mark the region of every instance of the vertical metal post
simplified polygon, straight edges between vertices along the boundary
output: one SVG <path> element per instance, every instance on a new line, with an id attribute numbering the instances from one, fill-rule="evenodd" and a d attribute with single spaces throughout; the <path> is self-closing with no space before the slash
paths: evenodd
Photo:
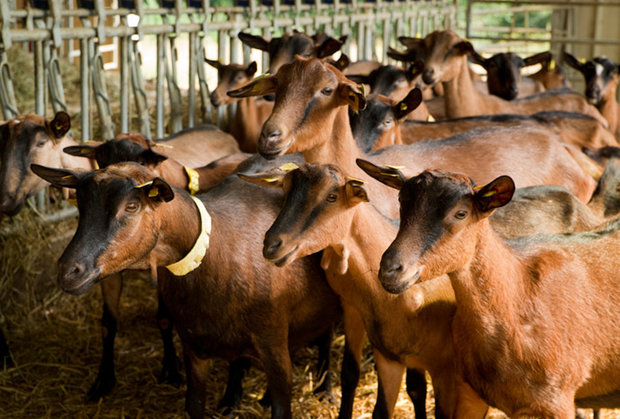
<path id="1" fill-rule="evenodd" d="M 35 102 L 35 113 L 41 115 L 45 115 L 45 73 L 43 55 L 43 41 L 34 41 L 34 54 Z"/>
<path id="2" fill-rule="evenodd" d="M 120 39 L 120 114 L 120 130 L 124 133 L 129 131 L 129 111 L 130 113 L 129 104 L 129 53 L 130 53 L 128 45 L 130 38 L 125 36 Z"/>
<path id="3" fill-rule="evenodd" d="M 195 122 L 196 100 L 196 96 L 195 85 L 197 61 L 196 51 L 196 42 L 197 34 L 194 32 L 189 32 L 189 42 L 188 46 L 189 62 L 188 91 L 188 127 L 190 128 L 194 127 Z"/>
<path id="4" fill-rule="evenodd" d="M 80 83 L 81 105 L 82 112 L 81 121 L 82 141 L 84 142 L 90 140 L 90 128 L 89 124 L 90 118 L 90 101 L 89 56 L 89 47 L 88 49 L 89 40 L 85 38 L 80 40 L 80 68 L 81 78 Z"/>
<path id="5" fill-rule="evenodd" d="M 157 34 L 157 58 L 156 93 L 156 138 L 164 138 L 164 101 L 163 103 L 165 68 L 164 70 L 165 60 L 165 51 L 164 34 Z"/>

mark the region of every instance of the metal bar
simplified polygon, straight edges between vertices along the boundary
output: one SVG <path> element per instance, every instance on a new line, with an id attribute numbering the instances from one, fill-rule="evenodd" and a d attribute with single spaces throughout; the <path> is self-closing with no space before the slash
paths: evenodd
<path id="1" fill-rule="evenodd" d="M 562 0 L 524 0 L 517 2 L 521 5 L 554 5 L 566 7 L 567 6 L 594 6 L 596 5 L 603 6 L 620 7 L 620 1 L 599 2 L 593 1 L 594 2 L 582 1 L 572 1 L 568 3 Z M 504 3 L 514 3 L 514 0 L 495 0 L 491 1 L 485 0 L 469 0 L 473 3 L 485 4 Z"/>
<path id="2" fill-rule="evenodd" d="M 43 41 L 38 41 L 34 43 L 34 66 L 35 98 L 35 112 L 40 115 L 45 115 L 45 69 L 43 55 Z"/>
<path id="3" fill-rule="evenodd" d="M 156 138 L 164 138 L 164 107 L 163 103 L 165 68 L 164 70 L 165 60 L 165 53 L 164 34 L 157 35 L 157 61 L 156 96 Z"/>
<path id="4" fill-rule="evenodd" d="M 90 140 L 90 129 L 89 125 L 90 117 L 90 84 L 89 61 L 89 39 L 80 39 L 80 66 L 81 78 L 80 82 L 81 104 L 81 123 L 82 141 L 84 142 Z"/>
<path id="5" fill-rule="evenodd" d="M 129 106 L 129 56 L 130 52 L 128 47 L 129 37 L 122 37 L 120 40 L 120 130 L 124 133 L 129 131 L 129 115 L 130 111 Z"/>
<path id="6" fill-rule="evenodd" d="M 188 127 L 191 128 L 195 126 L 196 96 L 195 85 L 197 64 L 196 49 L 196 33 L 192 32 L 189 33 L 188 48 L 189 53 L 188 96 Z"/>
<path id="7" fill-rule="evenodd" d="M 131 69 L 131 80 L 136 110 L 140 125 L 140 132 L 147 138 L 151 138 L 150 125 L 147 102 L 147 97 L 142 77 L 141 64 L 141 56 L 138 47 L 138 42 L 132 40 L 131 43 L 130 63 Z"/>
<path id="8" fill-rule="evenodd" d="M 474 36 L 470 36 L 469 39 L 475 40 L 506 41 L 520 41 L 542 43 L 551 43 L 555 42 L 562 43 L 583 44 L 587 45 L 591 44 L 608 45 L 620 45 L 620 40 L 596 40 L 576 38 L 549 38 L 545 39 L 533 38 L 515 38 L 493 37 Z"/>

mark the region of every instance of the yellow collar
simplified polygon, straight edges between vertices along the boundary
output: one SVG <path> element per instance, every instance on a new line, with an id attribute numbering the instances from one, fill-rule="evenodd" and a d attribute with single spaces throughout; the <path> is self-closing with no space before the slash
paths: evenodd
<path id="1" fill-rule="evenodd" d="M 169 271 L 176 276 L 183 276 L 189 273 L 199 267 L 209 247 L 209 238 L 211 231 L 211 218 L 202 202 L 197 198 L 193 196 L 191 198 L 193 199 L 200 212 L 201 224 L 201 232 L 193 247 L 184 258 L 177 262 L 166 266 Z"/>
<path id="2" fill-rule="evenodd" d="M 193 195 L 198 192 L 199 192 L 199 174 L 197 171 L 190 168 L 184 165 L 184 169 L 189 179 L 189 181 L 187 187 L 188 191 Z"/>

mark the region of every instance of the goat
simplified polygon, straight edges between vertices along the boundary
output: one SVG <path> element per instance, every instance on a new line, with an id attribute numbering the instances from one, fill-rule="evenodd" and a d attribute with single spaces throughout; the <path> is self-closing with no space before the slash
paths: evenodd
<path id="1" fill-rule="evenodd" d="M 542 64 L 541 70 L 537 74 L 536 78 L 541 79 L 545 78 L 550 79 L 553 73 L 556 77 L 563 78 L 561 73 L 549 71 L 547 63 L 552 59 L 552 55 L 549 51 L 539 53 L 526 58 L 522 58 L 513 52 L 499 53 L 495 54 L 489 58 L 485 58 L 474 50 L 470 56 L 473 62 L 483 67 L 487 73 L 487 85 L 489 94 L 495 95 L 509 101 L 519 97 L 526 97 L 541 92 L 545 90 L 545 86 L 534 78 L 526 77 L 522 79 L 521 74 L 522 68 L 538 64 Z M 543 71 L 549 75 L 543 76 Z M 560 86 L 565 85 L 560 81 Z"/>
<path id="2" fill-rule="evenodd" d="M 302 152 L 308 163 L 336 163 L 353 176 L 368 177 L 355 164 L 355 158 L 363 155 L 356 143 L 351 131 L 348 108 L 358 111 L 364 107 L 365 98 L 356 85 L 335 68 L 316 59 L 298 59 L 292 63 L 282 66 L 276 75 L 266 76 L 228 94 L 235 97 L 270 94 L 275 93 L 274 111 L 264 125 L 259 142 L 259 153 L 268 158 L 274 158 L 286 152 Z M 405 146 L 395 146 L 384 148 L 368 157 L 377 162 L 392 162 L 409 165 L 408 169 L 417 174 L 426 167 L 448 167 L 466 172 L 476 179 L 488 181 L 494 178 L 501 168 L 516 177 L 520 187 L 538 184 L 553 184 L 566 187 L 583 201 L 588 200 L 594 188 L 594 181 L 584 173 L 553 133 L 537 128 L 528 127 L 522 129 L 500 128 L 474 130 L 445 139 L 420 142 Z M 378 197 L 394 196 L 392 192 L 378 185 L 373 187 L 369 186 L 371 197 L 384 214 L 395 217 L 397 208 L 387 199 Z M 500 144 L 497 137 L 505 138 Z"/>
<path id="3" fill-rule="evenodd" d="M 401 68 L 389 65 L 382 66 L 374 70 L 367 75 L 359 74 L 346 74 L 349 79 L 359 84 L 366 84 L 370 86 L 371 93 L 377 95 L 382 95 L 398 101 L 406 97 L 412 88 L 416 87 L 417 82 L 423 66 L 418 63 L 414 63 L 405 70 Z M 423 101 L 419 105 L 406 114 L 408 119 L 425 121 L 429 119 L 430 114 Z"/>
<path id="4" fill-rule="evenodd" d="M 597 108 L 609 124 L 610 129 L 615 135 L 620 142 L 620 106 L 617 101 L 617 89 L 620 78 L 620 64 L 617 64 L 604 57 L 596 57 L 583 63 L 578 60 L 571 54 L 564 52 L 563 57 L 565 63 L 582 73 L 586 81 L 585 94 L 588 101 Z"/>
<path id="5" fill-rule="evenodd" d="M 495 208 L 508 204 L 516 187 L 509 176 L 501 176 L 484 186 L 476 188 L 468 176 L 437 171 L 426 171 L 408 180 L 397 169 L 364 165 L 371 175 L 383 183 L 400 191 L 401 221 L 397 236 L 382 256 L 379 272 L 380 282 L 389 293 L 400 294 L 417 281 L 424 281 L 447 273 L 454 289 L 457 307 L 453 325 L 453 337 L 459 371 L 464 378 L 458 387 L 473 396 L 478 393 L 486 402 L 504 411 L 510 416 L 534 416 L 573 419 L 576 406 L 602 408 L 620 406 L 620 324 L 616 320 L 620 315 L 620 280 L 615 256 L 620 249 L 620 232 L 616 228 L 586 233 L 532 236 L 507 242 L 499 238 L 490 226 L 488 218 Z"/>
<path id="6" fill-rule="evenodd" d="M 526 125 L 539 127 L 551 130 L 561 137 L 563 142 L 579 147 L 598 148 L 606 146 L 617 146 L 618 144 L 614 136 L 596 120 L 584 114 L 571 112 L 557 111 L 539 112 L 531 115 L 507 114 L 484 115 L 452 119 L 433 122 L 413 121 L 406 119 L 407 113 L 416 108 L 418 95 L 413 89 L 409 95 L 399 102 L 377 95 L 371 95 L 366 98 L 366 108 L 356 113 L 350 112 L 350 121 L 353 134 L 361 148 L 367 152 L 394 144 L 410 144 L 423 140 L 444 138 L 476 128 L 497 126 L 514 127 Z"/>
<path id="7" fill-rule="evenodd" d="M 584 113 L 596 118 L 603 126 L 607 127 L 607 123 L 600 113 L 581 96 L 567 89 L 558 89 L 525 98 L 509 101 L 490 95 L 484 95 L 475 89 L 469 73 L 466 56 L 474 51 L 473 46 L 450 30 L 432 32 L 423 39 L 416 42 L 418 48 L 424 51 L 425 57 L 425 67 L 422 74 L 423 81 L 429 85 L 441 83 L 444 87 L 445 95 L 446 117 L 453 118 L 485 114 L 510 113 L 532 114 L 540 111 L 553 110 L 561 110 Z"/>
<path id="8" fill-rule="evenodd" d="M 145 167 L 130 162 L 117 164 L 95 172 L 82 172 L 33 166 L 33 170 L 57 186 L 76 188 L 80 218 L 76 234 L 59 260 L 59 283 L 66 292 L 81 294 L 102 278 L 125 269 L 158 269 L 158 289 L 173 318 L 183 344 L 188 381 L 185 409 L 192 418 L 204 417 L 204 379 L 208 369 L 207 358 L 217 357 L 232 359 L 248 355 L 259 358 L 265 369 L 272 402 L 272 418 L 291 418 L 291 364 L 289 349 L 304 345 L 328 331 L 340 312 L 338 300 L 328 286 L 316 260 L 305 258 L 285 269 L 278 269 L 259 258 L 261 244 L 257 232 L 267 228 L 274 218 L 281 195 L 230 177 L 207 193 L 193 199 L 187 192 L 172 187 Z M 238 216 L 229 217 L 232 210 Z"/>
<path id="9" fill-rule="evenodd" d="M 240 150 L 247 153 L 255 153 L 257 149 L 257 144 L 261 129 L 263 124 L 273 109 L 273 102 L 260 98 L 245 98 L 237 100 L 227 96 L 226 92 L 242 86 L 252 80 L 257 68 L 256 62 L 252 62 L 247 66 L 236 64 L 225 65 L 215 60 L 206 59 L 207 63 L 218 70 L 218 84 L 211 94 L 211 102 L 215 107 L 222 106 L 237 102 L 235 114 L 230 127 L 230 132 L 238 142 Z"/>
<path id="10" fill-rule="evenodd" d="M 0 212 L 13 216 L 23 207 L 25 200 L 49 184 L 33 173 L 28 167 L 33 163 L 59 167 L 88 170 L 95 168 L 94 161 L 63 153 L 62 149 L 68 146 L 81 147 L 67 135 L 71 124 L 69 115 L 61 111 L 56 114 L 53 120 L 49 121 L 41 116 L 30 114 L 10 120 L 0 125 L 0 134 L 2 146 L 0 160 Z M 153 142 L 138 133 L 119 134 L 116 138 L 126 138 L 139 143 L 146 147 L 160 148 L 164 154 L 173 156 L 188 165 L 205 163 L 230 152 L 239 151 L 232 137 L 213 126 L 208 125 L 182 131 L 161 141 Z M 97 377 L 87 394 L 88 400 L 97 400 L 111 391 L 115 383 L 114 360 L 114 343 L 119 316 L 119 306 L 123 280 L 119 274 L 101 283 L 102 295 L 104 302 L 102 319 L 103 353 Z M 178 385 L 181 381 L 172 339 L 171 328 L 166 327 L 168 314 L 163 306 L 158 311 L 158 325 L 164 341 L 164 357 L 160 379 Z M 68 198 L 65 189 L 62 194 Z"/>
<path id="11" fill-rule="evenodd" d="M 284 203 L 280 213 L 265 235 L 263 253 L 266 258 L 280 266 L 285 266 L 298 258 L 323 250 L 321 265 L 326 272 L 328 283 L 340 297 L 345 321 L 345 359 L 353 359 L 342 372 L 343 396 L 348 385 L 355 388 L 359 375 L 359 366 L 364 336 L 367 333 L 373 348 L 379 381 L 379 388 L 373 417 L 392 417 L 405 367 L 428 370 L 432 378 L 436 403 L 436 417 L 453 417 L 456 399 L 454 356 L 450 335 L 450 325 L 455 309 L 453 292 L 446 276 L 412 289 L 397 298 L 385 292 L 377 281 L 377 266 L 382 252 L 397 233 L 397 221 L 386 218 L 367 202 L 368 198 L 361 181 L 349 177 L 336 165 L 306 165 L 293 171 L 239 176 L 259 185 L 284 188 Z M 468 406 L 464 414 L 474 417 L 483 415 L 488 406 L 483 403 L 477 406 Z M 424 398 L 414 405 L 416 418 L 426 417 Z M 346 402 L 343 397 L 341 417 L 344 409 L 352 410 L 353 400 Z"/>
<path id="12" fill-rule="evenodd" d="M 247 46 L 267 52 L 269 56 L 269 67 L 266 73 L 275 74 L 281 66 L 294 60 L 296 55 L 307 57 L 327 58 L 339 50 L 346 41 L 347 35 L 337 39 L 328 36 L 316 35 L 312 37 L 295 30 L 292 34 L 285 33 L 280 37 L 270 39 L 260 36 L 254 35 L 244 32 L 238 34 L 239 39 Z"/>

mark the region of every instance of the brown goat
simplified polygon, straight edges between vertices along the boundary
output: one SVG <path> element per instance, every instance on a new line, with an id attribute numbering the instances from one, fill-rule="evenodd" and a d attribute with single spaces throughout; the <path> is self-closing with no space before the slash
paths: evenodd
<path id="1" fill-rule="evenodd" d="M 369 178 L 355 165 L 355 159 L 364 155 L 359 149 L 351 132 L 348 107 L 357 112 L 364 107 L 365 98 L 356 85 L 335 68 L 316 59 L 300 59 L 283 66 L 276 74 L 259 79 L 229 94 L 240 97 L 276 93 L 274 111 L 265 124 L 259 142 L 259 152 L 267 158 L 273 158 L 286 152 L 303 152 L 306 162 L 321 163 L 338 163 L 347 173 L 364 178 Z M 497 176 L 500 169 L 516 177 L 520 187 L 538 184 L 552 184 L 564 186 L 585 202 L 589 199 L 594 188 L 594 181 L 584 173 L 554 134 L 545 130 L 528 127 L 515 129 L 508 128 L 480 129 L 441 140 L 427 141 L 405 146 L 395 146 L 382 149 L 368 157 L 377 162 L 393 162 L 404 165 L 415 174 L 429 167 L 457 168 L 477 179 L 488 181 Z M 396 208 L 386 197 L 395 195 L 384 187 L 369 185 L 370 197 L 386 215 L 396 216 Z M 502 142 L 497 141 L 497 137 L 504 138 Z"/>
<path id="2" fill-rule="evenodd" d="M 205 399 L 204 384 L 211 356 L 234 360 L 240 356 L 253 356 L 260 360 L 265 369 L 272 402 L 272 418 L 291 418 L 291 364 L 289 349 L 305 345 L 329 329 L 340 310 L 337 298 L 329 288 L 317 263 L 310 258 L 301 259 L 286 269 L 279 269 L 260 258 L 260 231 L 266 230 L 274 218 L 281 195 L 230 177 L 206 194 L 200 195 L 200 204 L 185 191 L 174 189 L 148 169 L 134 163 L 121 163 L 99 171 L 82 173 L 33 165 L 33 170 L 57 186 L 77 188 L 80 216 L 78 230 L 59 261 L 59 283 L 64 290 L 76 294 L 83 293 L 103 277 L 125 269 L 158 269 L 158 285 L 160 293 L 171 313 L 183 344 L 188 380 L 186 411 L 193 419 L 203 417 Z M 191 249 L 194 262 L 184 266 L 189 268 L 174 274 L 167 271 L 188 255 Z"/>
<path id="3" fill-rule="evenodd" d="M 433 381 L 437 417 L 454 417 L 457 397 L 454 359 L 450 326 L 455 308 L 453 291 L 446 276 L 412 288 L 400 296 L 392 296 L 384 291 L 377 280 L 377 268 L 382 252 L 397 233 L 397 221 L 386 218 L 370 204 L 361 181 L 348 177 L 339 167 L 332 165 L 306 165 L 292 172 L 272 174 L 241 175 L 244 179 L 261 185 L 284 188 L 285 198 L 283 207 L 274 223 L 265 235 L 263 255 L 279 266 L 284 266 L 299 258 L 323 250 L 321 265 L 326 272 L 328 283 L 340 297 L 345 319 L 345 355 L 355 359 L 356 386 L 364 336 L 367 333 L 373 348 L 379 381 L 378 395 L 373 417 L 392 417 L 405 367 L 428 370 Z M 461 406 L 463 416 L 471 418 L 483 417 L 488 407 L 484 402 L 469 406 Z M 414 403 L 416 418 L 425 417 L 423 400 L 420 406 Z M 343 395 L 346 383 L 343 369 Z"/>
<path id="4" fill-rule="evenodd" d="M 615 256 L 620 249 L 620 231 L 613 228 L 592 233 L 534 236 L 506 242 L 499 238 L 490 226 L 488 218 L 493 210 L 508 203 L 514 192 L 514 182 L 507 176 L 501 176 L 485 186 L 476 188 L 467 176 L 429 170 L 408 180 L 397 170 L 383 167 L 369 170 L 373 177 L 400 191 L 402 219 L 397 237 L 381 258 L 379 278 L 385 289 L 398 295 L 414 283 L 448 273 L 455 292 L 457 309 L 453 325 L 453 336 L 460 372 L 464 378 L 458 388 L 478 394 L 491 405 L 499 408 L 512 417 L 522 416 L 573 419 L 576 406 L 603 408 L 620 406 L 620 324 L 616 321 L 620 316 L 620 278 Z"/>
<path id="5" fill-rule="evenodd" d="M 229 97 L 226 92 L 242 86 L 252 80 L 257 68 L 255 61 L 246 66 L 235 64 L 224 65 L 218 61 L 206 59 L 207 63 L 218 70 L 218 84 L 211 94 L 211 103 L 217 107 L 237 102 L 236 110 L 230 128 L 230 132 L 238 142 L 240 150 L 247 153 L 255 153 L 262 126 L 273 109 L 273 102 L 260 98 L 243 98 L 239 100 Z"/>
<path id="6" fill-rule="evenodd" d="M 424 51 L 425 57 L 425 67 L 421 77 L 426 84 L 433 85 L 439 83 L 443 83 L 445 94 L 446 117 L 453 118 L 485 114 L 510 113 L 530 114 L 548 110 L 561 110 L 584 113 L 594 117 L 606 127 L 608 123 L 593 106 L 587 103 L 585 99 L 576 93 L 566 89 L 558 89 L 533 96 L 512 101 L 507 101 L 495 96 L 481 94 L 474 86 L 470 77 L 467 62 L 467 55 L 473 52 L 473 46 L 450 30 L 432 32 L 418 43 L 418 47 Z"/>
<path id="7" fill-rule="evenodd" d="M 587 62 L 583 63 L 578 60 L 571 54 L 564 52 L 564 61 L 570 66 L 578 70 L 584 76 L 586 84 L 585 91 L 585 95 L 589 102 L 594 105 L 608 122 L 610 130 L 615 133 L 617 139 L 620 141 L 620 106 L 617 101 L 617 89 L 620 78 L 620 64 L 617 64 L 604 57 L 597 57 Z"/>

